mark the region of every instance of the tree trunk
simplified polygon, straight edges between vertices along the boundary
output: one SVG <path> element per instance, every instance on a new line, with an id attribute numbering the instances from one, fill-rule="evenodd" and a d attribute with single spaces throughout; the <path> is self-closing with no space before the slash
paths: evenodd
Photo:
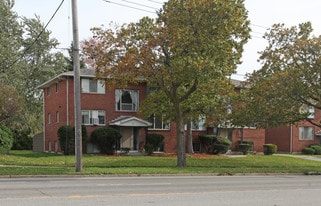
<path id="1" fill-rule="evenodd" d="M 191 120 L 187 122 L 187 152 L 188 154 L 192 154 L 194 153 L 193 148 L 193 144 L 192 129 L 192 122 Z"/>
<path id="2" fill-rule="evenodd" d="M 184 128 L 184 124 L 182 112 L 178 108 L 176 117 L 177 131 L 177 167 L 186 167 L 186 154 L 185 141 Z"/>
<path id="3" fill-rule="evenodd" d="M 243 142 L 243 128 L 244 127 L 240 128 L 240 140 L 242 144 Z"/>

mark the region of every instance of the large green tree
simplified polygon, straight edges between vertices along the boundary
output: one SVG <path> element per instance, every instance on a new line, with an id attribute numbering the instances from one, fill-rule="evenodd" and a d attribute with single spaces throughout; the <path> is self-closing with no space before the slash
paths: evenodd
<path id="1" fill-rule="evenodd" d="M 51 32 L 45 29 L 43 24 L 38 16 L 31 18 L 21 17 L 12 10 L 14 4 L 14 0 L 0 0 L 0 49 L 0 82 L 7 85 L 12 85 L 22 98 L 22 109 L 18 116 L 12 117 L 10 126 L 21 127 L 28 127 L 32 133 L 39 132 L 42 127 L 42 108 L 41 91 L 36 87 L 63 70 L 65 63 L 63 54 L 54 50 L 58 45 L 58 41 L 50 37 Z"/>
<path id="2" fill-rule="evenodd" d="M 6 74 L 10 71 L 10 67 L 13 62 L 17 59 L 19 54 L 19 50 L 21 46 L 22 40 L 22 36 L 23 32 L 19 22 L 18 21 L 18 15 L 11 10 L 14 4 L 14 0 L 0 0 L 0 77 L 2 81 L 5 77 L 6 79 Z"/>
<path id="3" fill-rule="evenodd" d="M 90 40 L 84 43 L 86 55 L 93 59 L 98 73 L 100 77 L 113 76 L 109 79 L 108 84 L 116 84 L 138 83 L 143 79 L 147 81 L 148 85 L 156 88 L 147 98 L 160 98 L 159 107 L 177 124 L 177 167 L 186 167 L 184 127 L 185 116 L 190 109 L 195 109 L 189 105 L 189 99 L 204 92 L 206 87 L 211 89 L 211 83 L 226 77 L 235 72 L 236 67 L 240 60 L 244 45 L 249 37 L 249 22 L 247 18 L 247 13 L 242 0 L 169 0 L 158 13 L 156 20 L 145 17 L 137 23 L 131 23 L 115 29 L 93 29 L 96 40 Z"/>
<path id="4" fill-rule="evenodd" d="M 0 95 L 0 124 L 4 124 L 11 118 L 21 112 L 22 104 L 22 99 L 21 97 L 15 89 L 14 87 L 0 83 L 1 92 Z"/>
<path id="5" fill-rule="evenodd" d="M 302 120 L 306 120 L 317 126 L 321 126 L 320 122 L 310 118 L 311 112 L 310 107 L 321 110 L 321 36 L 314 36 L 311 24 L 307 22 L 288 28 L 281 24 L 275 24 L 264 36 L 268 41 L 268 45 L 265 50 L 261 53 L 260 60 L 262 63 L 262 68 L 251 75 L 249 81 L 251 88 L 243 94 L 243 114 L 239 115 L 240 122 L 246 123 L 256 123 L 258 127 L 272 127 L 294 123 Z"/>

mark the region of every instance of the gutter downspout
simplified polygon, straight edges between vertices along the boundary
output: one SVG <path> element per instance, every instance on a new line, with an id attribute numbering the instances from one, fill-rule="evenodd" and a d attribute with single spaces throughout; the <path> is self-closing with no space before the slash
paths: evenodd
<path id="1" fill-rule="evenodd" d="M 291 124 L 290 127 L 290 154 L 294 153 L 293 152 L 293 124 Z"/>
<path id="2" fill-rule="evenodd" d="M 67 117 L 65 118 L 67 118 L 66 123 L 68 127 L 69 125 L 69 77 L 67 77 L 66 80 L 66 111 L 67 115 L 66 113 Z"/>
<path id="3" fill-rule="evenodd" d="M 44 94 L 43 99 L 43 152 L 47 151 L 46 150 L 45 146 L 46 144 L 46 137 L 45 139 L 46 135 L 46 118 L 45 120 L 46 116 L 45 111 L 45 105 L 46 107 L 45 102 L 46 89 L 43 89 L 43 96 Z"/>

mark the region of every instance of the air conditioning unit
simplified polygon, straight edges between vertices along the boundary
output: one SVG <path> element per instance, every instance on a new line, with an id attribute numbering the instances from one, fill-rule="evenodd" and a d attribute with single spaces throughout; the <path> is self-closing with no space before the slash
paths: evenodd
<path id="1" fill-rule="evenodd" d="M 99 125 L 99 119 L 97 118 L 92 118 L 92 121 L 93 125 Z"/>

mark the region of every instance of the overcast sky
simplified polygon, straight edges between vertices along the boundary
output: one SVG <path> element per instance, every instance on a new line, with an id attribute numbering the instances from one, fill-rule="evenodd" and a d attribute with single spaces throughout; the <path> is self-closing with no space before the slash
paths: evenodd
<path id="1" fill-rule="evenodd" d="M 321 35 L 321 0 L 245 0 L 245 5 L 249 13 L 249 18 L 251 22 L 252 33 L 252 37 L 247 44 L 242 58 L 243 62 L 238 68 L 237 75 L 233 75 L 233 78 L 242 80 L 244 74 L 249 73 L 260 68 L 260 64 L 257 62 L 258 56 L 257 52 L 262 50 L 268 45 L 262 37 L 265 31 L 275 23 L 285 23 L 286 26 L 293 26 L 304 22 L 311 21 L 314 29 L 314 34 L 318 36 Z M 78 0 L 78 6 L 80 41 L 91 36 L 90 28 L 105 25 L 107 26 L 111 21 L 120 24 L 124 23 L 135 22 L 144 16 L 156 17 L 156 10 L 162 7 L 163 0 L 109 0 L 110 4 L 103 0 Z M 72 40 L 71 0 L 65 0 L 60 9 L 47 28 L 52 32 L 52 37 L 57 38 L 61 44 L 59 48 L 68 48 Z M 46 24 L 50 19 L 62 1 L 63 0 L 15 0 L 14 10 L 21 16 L 32 17 L 36 14 L 40 16 L 42 22 Z"/>

